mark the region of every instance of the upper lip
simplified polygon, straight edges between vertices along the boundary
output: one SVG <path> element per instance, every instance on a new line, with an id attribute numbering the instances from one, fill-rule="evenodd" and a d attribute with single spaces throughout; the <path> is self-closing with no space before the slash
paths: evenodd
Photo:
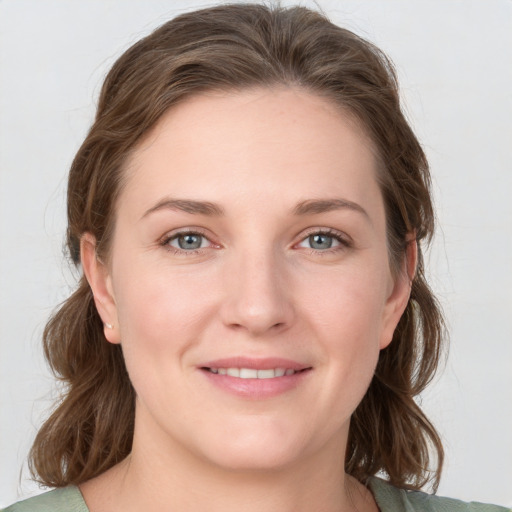
<path id="1" fill-rule="evenodd" d="M 210 361 L 200 365 L 201 368 L 242 368 L 263 370 L 279 368 L 291 369 L 298 371 L 312 367 L 309 365 L 288 359 L 271 357 L 272 358 L 252 358 L 241 356 L 238 357 L 223 358 Z"/>

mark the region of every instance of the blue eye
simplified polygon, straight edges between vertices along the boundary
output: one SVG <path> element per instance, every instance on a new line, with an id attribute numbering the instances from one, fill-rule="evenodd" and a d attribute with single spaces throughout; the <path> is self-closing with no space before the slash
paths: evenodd
<path id="1" fill-rule="evenodd" d="M 208 246 L 208 241 L 203 235 L 196 233 L 181 233 L 171 238 L 168 243 L 172 247 L 187 251 L 192 250 L 196 250 Z"/>
<path id="2" fill-rule="evenodd" d="M 311 234 L 302 241 L 298 246 L 304 248 L 313 249 L 317 251 L 323 251 L 335 248 L 342 245 L 346 245 L 346 242 L 343 241 L 340 236 L 329 233 L 323 232 L 317 232 Z"/>
<path id="3" fill-rule="evenodd" d="M 311 235 L 307 238 L 311 248 L 320 250 L 327 249 L 331 248 L 335 241 L 333 237 L 322 233 Z"/>

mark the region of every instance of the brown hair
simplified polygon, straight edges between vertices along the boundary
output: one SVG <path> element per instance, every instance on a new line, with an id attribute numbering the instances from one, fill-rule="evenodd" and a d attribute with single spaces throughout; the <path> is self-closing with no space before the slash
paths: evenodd
<path id="1" fill-rule="evenodd" d="M 116 199 L 122 187 L 124 163 L 136 145 L 171 106 L 205 90 L 236 90 L 250 87 L 295 86 L 327 98 L 356 117 L 372 139 L 380 158 L 379 180 L 385 203 L 390 257 L 394 269 L 402 268 L 409 235 L 416 234 L 419 258 L 409 303 L 389 346 L 381 352 L 373 382 L 352 417 L 345 463 L 346 471 L 361 481 L 381 471 L 397 486 L 418 489 L 431 479 L 437 487 L 443 460 L 443 450 L 439 436 L 414 399 L 434 376 L 440 358 L 443 323 L 439 307 L 425 280 L 421 246 L 432 238 L 434 222 L 428 166 L 424 153 L 401 111 L 396 77 L 391 62 L 376 47 L 347 30 L 331 24 L 323 15 L 301 7 L 287 8 L 237 4 L 214 7 L 178 16 L 129 48 L 112 67 L 101 90 L 96 119 L 73 162 L 69 175 L 67 244 L 73 261 L 78 266 L 80 237 L 87 231 L 96 236 L 98 253 L 107 257 L 114 224 Z M 66 385 L 64 397 L 39 431 L 31 452 L 31 470 L 38 480 L 52 487 L 84 482 L 106 470 L 129 455 L 133 435 L 135 395 L 125 368 L 121 347 L 106 342 L 90 288 L 82 276 L 77 289 L 48 322 L 44 334 L 45 354 L 53 371 Z"/>

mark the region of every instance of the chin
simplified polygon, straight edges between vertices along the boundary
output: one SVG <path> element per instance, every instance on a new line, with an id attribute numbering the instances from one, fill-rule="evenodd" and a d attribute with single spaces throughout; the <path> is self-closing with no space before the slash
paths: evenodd
<path id="1" fill-rule="evenodd" d="M 247 472 L 258 471 L 267 471 L 283 469 L 304 457 L 307 450 L 303 438 L 301 443 L 299 433 L 295 430 L 295 435 L 290 435 L 290 429 L 277 428 L 275 424 L 271 428 L 260 423 L 257 428 L 243 430 L 235 429 L 227 429 L 219 435 L 216 443 L 211 437 L 208 446 L 204 446 L 203 454 L 215 465 L 226 470 Z"/>

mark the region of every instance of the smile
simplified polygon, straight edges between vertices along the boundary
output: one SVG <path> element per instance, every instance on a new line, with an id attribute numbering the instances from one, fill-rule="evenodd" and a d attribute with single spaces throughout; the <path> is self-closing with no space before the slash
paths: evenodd
<path id="1" fill-rule="evenodd" d="M 305 370 L 295 370 L 291 368 L 258 369 L 229 367 L 230 368 L 204 368 L 209 372 L 220 375 L 226 375 L 232 377 L 243 379 L 270 379 L 293 375 Z"/>
<path id="2" fill-rule="evenodd" d="M 241 356 L 213 360 L 197 366 L 201 374 L 217 389 L 240 398 L 252 400 L 264 400 L 290 392 L 309 380 L 308 376 L 313 373 L 313 367 L 298 361 L 276 357 L 254 358 Z"/>

